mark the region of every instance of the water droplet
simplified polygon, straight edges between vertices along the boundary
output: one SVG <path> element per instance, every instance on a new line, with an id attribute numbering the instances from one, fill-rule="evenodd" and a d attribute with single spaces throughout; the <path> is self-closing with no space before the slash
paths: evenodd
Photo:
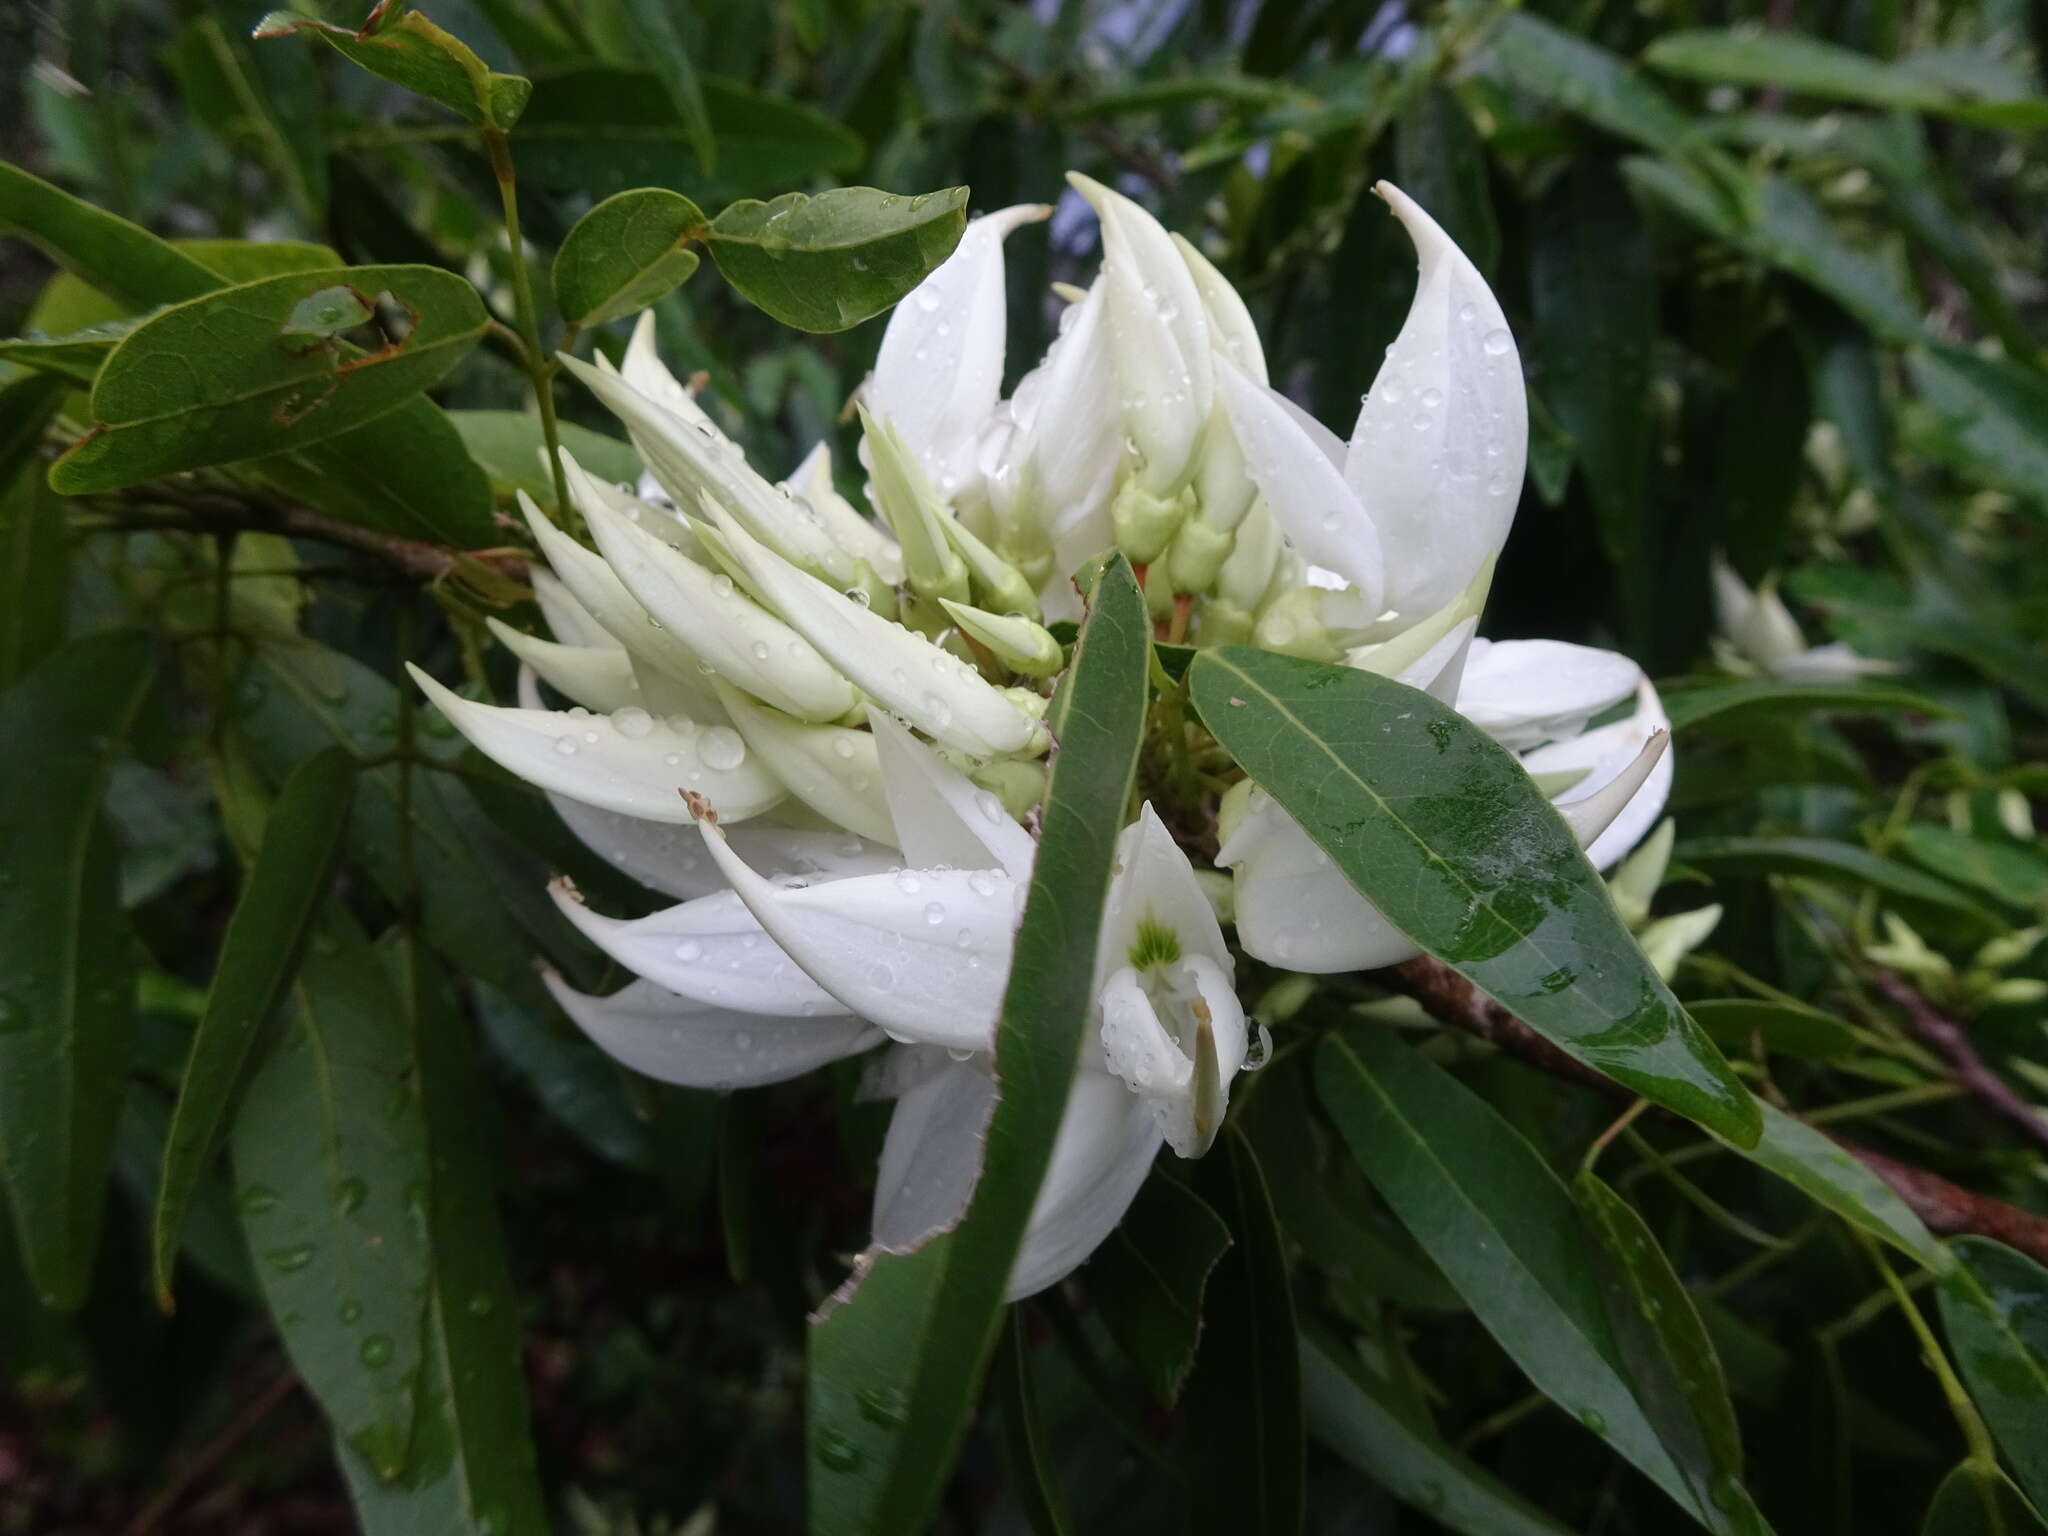
<path id="1" fill-rule="evenodd" d="M 1605 1434 L 1607 1427 L 1607 1422 L 1603 1414 L 1596 1409 L 1588 1408 L 1581 1411 L 1580 1416 L 1582 1423 L 1595 1434 Z"/>
<path id="2" fill-rule="evenodd" d="M 1441 390 L 1434 388 L 1430 388 L 1423 390 L 1418 401 L 1425 410 L 1435 410 L 1443 404 L 1443 396 Z"/>
<path id="3" fill-rule="evenodd" d="M 374 1334 L 365 1338 L 359 1346 L 358 1354 L 363 1365 L 372 1369 L 377 1369 L 389 1364 L 394 1354 L 394 1344 L 388 1335 Z"/>
<path id="4" fill-rule="evenodd" d="M 755 641 L 750 648 L 750 653 L 756 661 L 766 662 L 770 654 L 770 648 L 765 641 Z"/>
<path id="5" fill-rule="evenodd" d="M 1484 351 L 1491 356 L 1502 356 L 1509 352 L 1513 346 L 1512 337 L 1506 329 L 1495 329 L 1487 334 L 1482 343 Z"/>
<path id="6" fill-rule="evenodd" d="M 490 1315 L 494 1308 L 494 1301 L 487 1293 L 478 1293 L 469 1298 L 466 1304 L 466 1310 L 473 1316 L 482 1317 Z"/>
<path id="7" fill-rule="evenodd" d="M 687 939 L 675 946 L 673 953 L 677 960 L 687 963 L 692 963 L 700 959 L 703 953 L 703 948 L 699 940 Z"/>
<path id="8" fill-rule="evenodd" d="M 716 771 L 731 771 L 740 767 L 745 760 L 747 752 L 746 744 L 737 731 L 725 726 L 715 726 L 704 731 L 698 742 L 699 755 L 706 766 Z"/>
<path id="9" fill-rule="evenodd" d="M 829 1470 L 842 1473 L 852 1472 L 864 1464 L 865 1456 L 847 1439 L 833 1430 L 820 1430 L 815 1437 L 815 1448 L 818 1461 Z"/>
<path id="10" fill-rule="evenodd" d="M 368 1192 L 366 1183 L 358 1178 L 345 1178 L 337 1184 L 335 1194 L 336 1206 L 343 1215 L 353 1214 L 361 1209 Z"/>
<path id="11" fill-rule="evenodd" d="M 848 600 L 863 608 L 869 607 L 871 602 L 870 594 L 863 588 L 856 587 L 846 589 L 842 595 Z"/>
<path id="12" fill-rule="evenodd" d="M 968 883 L 971 890 L 978 896 L 987 897 L 994 895 L 997 888 L 997 882 L 993 874 L 987 871 L 976 871 L 969 875 Z"/>
<path id="13" fill-rule="evenodd" d="M 835 755 L 842 759 L 851 759 L 854 755 L 856 750 L 851 739 L 844 735 L 833 738 L 832 749 Z"/>
<path id="14" fill-rule="evenodd" d="M 311 1244 L 298 1244 L 270 1251 L 264 1256 L 274 1268 L 283 1273 L 293 1273 L 303 1269 L 311 1263 L 315 1250 Z"/>
<path id="15" fill-rule="evenodd" d="M 901 1389 L 891 1386 L 873 1386 L 858 1389 L 855 1394 L 856 1404 L 861 1416 L 869 1421 L 888 1428 L 899 1428 L 908 1422 L 908 1401 Z"/>
<path id="16" fill-rule="evenodd" d="M 871 967 L 868 978 L 871 985 L 881 990 L 886 990 L 893 985 L 895 978 L 893 969 L 887 963 L 879 963 Z"/>
<path id="17" fill-rule="evenodd" d="M 364 1311 L 359 1300 L 349 1299 L 342 1302 L 338 1310 L 339 1320 L 346 1325 L 352 1325 L 360 1320 Z"/>
<path id="18" fill-rule="evenodd" d="M 921 889 L 921 880 L 917 874 L 908 870 L 897 871 L 896 883 L 899 890 L 906 894 L 913 894 Z"/>
<path id="19" fill-rule="evenodd" d="M 240 1198 L 241 1208 L 248 1214 L 259 1215 L 276 1207 L 278 1197 L 275 1191 L 267 1186 L 253 1183 L 243 1191 Z"/>
<path id="20" fill-rule="evenodd" d="M 733 596 L 734 584 L 730 577 L 721 573 L 715 576 L 711 584 L 714 594 L 722 598 Z"/>
<path id="21" fill-rule="evenodd" d="M 924 910 L 924 916 L 927 924 L 935 926 L 944 922 L 946 915 L 946 910 L 943 904 L 935 901 L 927 904 Z"/>
<path id="22" fill-rule="evenodd" d="M 1271 1058 L 1273 1046 L 1270 1032 L 1264 1022 L 1256 1022 L 1254 1035 L 1247 1043 L 1246 1053 L 1241 1065 L 1241 1071 L 1255 1072 L 1264 1067 Z"/>
<path id="23" fill-rule="evenodd" d="M 576 741 L 570 735 L 556 738 L 554 749 L 557 754 L 566 757 L 571 757 L 577 754 L 578 748 Z"/>
<path id="24" fill-rule="evenodd" d="M 633 740 L 643 739 L 650 734 L 654 726 L 653 717 L 643 708 L 627 705 L 614 710 L 611 716 L 611 722 L 620 735 Z"/>

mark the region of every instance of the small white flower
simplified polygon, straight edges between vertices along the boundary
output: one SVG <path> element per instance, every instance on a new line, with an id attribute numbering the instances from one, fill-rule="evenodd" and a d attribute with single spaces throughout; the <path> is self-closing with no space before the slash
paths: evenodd
<path id="1" fill-rule="evenodd" d="M 1796 620 L 1778 594 L 1775 576 L 1769 576 L 1753 590 L 1727 562 L 1717 557 L 1711 568 L 1719 633 L 1716 637 L 1716 651 L 1724 666 L 1739 673 L 1758 672 L 1787 681 L 1822 683 L 1852 682 L 1864 677 L 1896 672 L 1896 663 L 1862 656 L 1843 641 L 1810 648 Z"/>

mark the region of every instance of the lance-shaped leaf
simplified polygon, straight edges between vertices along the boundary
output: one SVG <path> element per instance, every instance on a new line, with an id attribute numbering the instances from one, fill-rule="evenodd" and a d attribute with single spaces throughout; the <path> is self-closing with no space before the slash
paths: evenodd
<path id="1" fill-rule="evenodd" d="M 347 916 L 331 908 L 322 918 L 293 986 L 294 1018 L 251 1082 L 231 1136 L 238 1200 L 260 1287 L 295 1367 L 343 1439 L 388 1479 L 405 1470 L 413 1439 L 429 1275 L 425 1201 L 430 1185 L 430 1159 L 413 1079 L 413 1054 L 401 1003 L 369 945 Z"/>
<path id="2" fill-rule="evenodd" d="M 1067 688 L 1071 701 L 1048 789 L 1037 869 L 1020 930 L 996 1046 L 1001 1093 L 989 1119 L 981 1176 L 960 1223 L 907 1253 L 869 1252 L 854 1285 L 813 1325 L 809 1411 L 812 1529 L 821 1536 L 920 1529 L 932 1512 L 973 1407 L 979 1378 L 996 1334 L 999 1309 L 1068 1098 L 1090 1002 L 1091 976 L 1074 958 L 1093 952 L 1141 738 L 1150 632 L 1143 601 L 1126 563 L 1119 558 L 1098 579 Z"/>
<path id="3" fill-rule="evenodd" d="M 1576 1057 L 1646 1096 L 1744 1144 L 1755 1142 L 1760 1124 L 1755 1103 L 1703 1032 L 1690 1020 L 1629 935 L 1571 830 L 1513 757 L 1453 711 L 1418 690 L 1365 672 L 1228 646 L 1200 654 L 1188 671 L 1195 703 L 1214 735 L 1394 925 Z"/>
<path id="4" fill-rule="evenodd" d="M 1164 1406 L 1172 1407 L 1194 1362 L 1203 1327 L 1205 1289 L 1217 1263 L 1232 1244 L 1230 1228 L 1198 1194 L 1173 1178 L 1149 1178 L 1125 1215 L 1080 1273 L 1083 1285 L 1114 1339 L 1138 1368 L 1154 1398 Z"/>
<path id="5" fill-rule="evenodd" d="M 1531 1146 L 1489 1106 L 1452 1077 L 1381 1032 L 1364 1030 L 1327 1037 L 1317 1054 L 1316 1079 L 1322 1101 L 1366 1174 L 1484 1324 L 1540 1391 L 1610 1444 L 1690 1512 L 1699 1512 L 1693 1489 L 1660 1440 L 1633 1389 L 1601 1295 L 1600 1282 L 1568 1192 Z"/>
<path id="6" fill-rule="evenodd" d="M 15 166 L 0 161 L 0 230 L 21 234 L 65 269 L 97 288 L 142 307 L 175 303 L 202 295 L 222 286 L 221 278 L 203 262 L 125 220 L 74 197 Z"/>
<path id="7" fill-rule="evenodd" d="M 1868 886 L 1895 896 L 1935 906 L 1976 921 L 1988 929 L 1998 926 L 1997 920 L 1955 886 L 1855 845 L 1820 838 L 1792 836 L 1721 836 L 1690 839 L 1674 848 L 1674 859 L 1711 875 L 1782 874 L 1854 886 Z"/>
<path id="8" fill-rule="evenodd" d="M 229 923 L 204 1012 L 195 1031 L 165 1143 L 153 1234 L 152 1272 L 160 1304 L 170 1306 L 172 1270 L 184 1215 L 226 1131 L 264 1028 L 289 989 L 333 872 L 353 798 L 355 766 L 348 752 L 334 746 L 305 760 L 286 781 L 267 820 L 264 840 Z"/>
<path id="9" fill-rule="evenodd" d="M 563 240 L 552 268 L 557 303 L 565 320 L 585 327 L 598 325 L 645 309 L 691 276 L 701 259 L 685 242 L 702 236 L 708 220 L 690 199 L 666 189 L 649 187 L 622 192 L 604 200 L 577 221 Z"/>
<path id="10" fill-rule="evenodd" d="M 703 86 L 668 5 L 662 0 L 621 0 L 621 8 L 662 82 L 694 150 L 698 166 L 707 176 L 716 168 L 718 143 L 705 102 Z"/>
<path id="11" fill-rule="evenodd" d="M 93 430 L 52 467 L 51 485 L 68 495 L 110 489 L 177 471 L 298 450 L 352 430 L 396 409 L 441 379 L 480 338 L 489 320 L 479 296 L 463 278 L 435 267 L 368 267 L 281 275 L 192 299 L 155 314 L 123 339 L 101 368 L 92 392 Z M 380 315 L 385 337 L 373 352 L 352 345 L 338 333 L 373 315 Z"/>
<path id="12" fill-rule="evenodd" d="M 314 36 L 361 67 L 408 90 L 441 103 L 481 127 L 507 130 L 516 123 L 533 88 L 526 78 L 491 71 L 470 47 L 414 10 L 400 11 L 394 0 L 380 0 L 360 29 L 352 30 L 280 11 L 266 16 L 252 35 L 259 40 L 302 34 Z"/>
<path id="13" fill-rule="evenodd" d="M 950 255 L 965 228 L 966 187 L 907 197 L 863 187 L 849 187 L 812 196 L 791 192 L 766 203 L 750 199 L 728 205 L 712 222 L 707 242 L 723 276 L 745 297 L 783 323 L 814 333 L 846 329 L 898 302 Z"/>
<path id="14" fill-rule="evenodd" d="M 1072 1536 L 1073 1528 L 1060 1498 L 1058 1480 L 1046 1454 L 1046 1436 L 1030 1377 L 1030 1355 L 1021 1313 L 1013 1311 L 995 1362 L 997 1388 L 1003 1411 L 1003 1442 L 1011 1489 L 1037 1536 Z"/>
<path id="15" fill-rule="evenodd" d="M 2048 1400 L 2048 1270 L 2019 1252 L 1986 1238 L 1962 1237 L 1951 1245 L 1959 1262 L 1946 1277 L 1939 1292 L 1942 1319 L 1958 1363 L 1975 1399 L 2023 1487 L 2038 1507 L 2048 1508 Z"/>
<path id="16" fill-rule="evenodd" d="M 67 527 L 35 456 L 43 432 L 61 404 L 66 390 L 60 379 L 27 375 L 0 385 L 0 690 L 60 645 L 65 635 L 68 601 L 69 537 Z"/>
<path id="17" fill-rule="evenodd" d="M 645 701 L 630 657 L 621 647 L 560 644 L 516 631 L 493 616 L 486 623 L 494 637 L 551 687 L 585 709 L 608 714 L 622 707 L 642 706 Z"/>
<path id="18" fill-rule="evenodd" d="M 1776 715 L 1806 718 L 1826 711 L 1877 713 L 1898 710 L 1938 717 L 1947 713 L 1943 706 L 1921 694 L 1894 687 L 1867 684 L 1835 685 L 1742 680 L 1668 689 L 1660 696 L 1674 732 L 1682 732 L 1710 721 L 1729 723 Z"/>
<path id="19" fill-rule="evenodd" d="M 51 654 L 0 696 L 0 841 L 10 878 L 0 884 L 0 1162 L 25 1268 L 44 1305 L 69 1309 L 80 1303 L 92 1270 L 134 1024 L 132 967 L 118 902 L 115 852 L 99 811 L 109 773 L 147 692 L 155 664 L 150 639 L 137 631 L 112 631 L 80 639 Z"/>

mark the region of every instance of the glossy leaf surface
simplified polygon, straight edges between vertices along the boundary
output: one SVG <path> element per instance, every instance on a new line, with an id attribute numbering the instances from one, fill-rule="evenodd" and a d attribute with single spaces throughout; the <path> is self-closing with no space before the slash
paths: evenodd
<path id="1" fill-rule="evenodd" d="M 1959 1261 L 1939 1291 L 1941 1315 L 1952 1351 L 1971 1392 L 2020 1483 L 2038 1507 L 2048 1499 L 2048 1341 L 2048 1270 L 2023 1254 L 1987 1238 L 1963 1237 L 1952 1242 L 1951 1251 Z"/>
<path id="2" fill-rule="evenodd" d="M 869 188 L 840 188 L 812 197 L 792 192 L 768 202 L 747 201 L 728 206 L 711 223 L 707 242 L 723 276 L 747 298 L 783 323 L 811 332 L 841 331 L 895 304 L 951 253 L 966 225 L 967 188 L 961 187 L 907 198 Z"/>
<path id="3" fill-rule="evenodd" d="M 565 320 L 589 327 L 639 312 L 688 279 L 699 264 L 699 255 L 684 242 L 703 234 L 706 216 L 687 198 L 662 188 L 639 188 L 607 198 L 578 220 L 564 239 L 554 261 L 553 275 L 557 304 Z"/>

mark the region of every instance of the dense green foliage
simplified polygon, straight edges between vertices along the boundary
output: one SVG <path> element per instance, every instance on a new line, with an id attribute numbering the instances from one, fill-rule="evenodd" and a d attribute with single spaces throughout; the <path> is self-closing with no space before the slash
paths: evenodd
<path id="1" fill-rule="evenodd" d="M 2048 430 L 2048 6 L 2018 3 L 1587 7 L 1349 0 L 703 0 L 488 0 L 266 17 L 258 5 L 53 3 L 0 16 L 0 1269 L 0 1532 L 969 1531 L 1962 1532 L 2048 1529 L 2048 943 Z M 1103 563 L 1051 711 L 1059 739 L 1001 1032 L 1005 1078 L 982 1185 L 962 1222 L 811 1320 L 868 1240 L 868 1180 L 886 1121 L 856 1062 L 727 1096 L 652 1082 L 603 1056 L 554 1006 L 536 963 L 594 991 L 619 979 L 547 899 L 551 874 L 638 912 L 650 901 L 418 700 L 402 662 L 509 699 L 512 669 L 485 619 L 533 627 L 517 493 L 566 504 L 554 440 L 608 482 L 637 478 L 637 454 L 555 355 L 616 357 L 639 312 L 730 436 L 778 474 L 822 438 L 858 485 L 850 409 L 890 308 L 955 248 L 968 212 L 1061 198 L 1068 167 L 1116 184 L 1194 240 L 1247 298 L 1278 384 L 1325 422 L 1348 426 L 1409 306 L 1415 255 L 1370 188 L 1384 176 L 1428 208 L 1492 284 L 1519 339 L 1530 394 L 1530 469 L 1484 627 L 1618 647 L 1657 678 L 1674 729 L 1676 846 L 1600 886 L 1527 774 L 1459 715 L 1383 677 L 1253 650 L 1153 645 L 1130 567 Z M 1163 1159 L 1120 1229 L 1068 1283 L 1009 1309 L 1000 1302 L 1081 1042 L 1089 954 L 1134 773 L 1200 863 L 1218 847 L 1215 795 L 1242 768 L 1427 955 L 1391 971 L 1301 978 L 1243 961 L 1237 981 L 1273 1047 L 1202 1163 Z M 1009 383 L 1052 334 L 1045 289 L 1093 268 L 1095 231 L 1069 192 L 1049 227 L 1010 240 Z M 1802 673 L 1799 636 L 1714 614 L 1716 560 L 1888 674 Z"/>

